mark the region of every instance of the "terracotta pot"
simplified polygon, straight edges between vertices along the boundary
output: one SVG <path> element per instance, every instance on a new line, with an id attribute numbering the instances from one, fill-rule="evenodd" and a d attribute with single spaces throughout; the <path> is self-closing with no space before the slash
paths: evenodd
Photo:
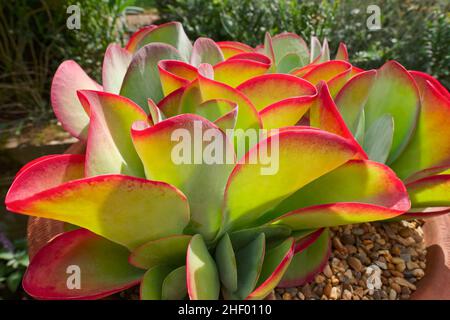
<path id="1" fill-rule="evenodd" d="M 425 271 L 425 275 L 417 284 L 417 289 L 410 298 L 414 300 L 450 300 L 450 214 L 427 219 L 424 227 L 424 236 L 427 249 L 427 266 Z M 30 217 L 29 219 L 27 232 L 30 258 L 44 245 L 54 237 L 64 231 L 63 222 L 41 218 Z M 69 148 L 66 153 L 82 153 L 85 147 L 79 143 Z"/>

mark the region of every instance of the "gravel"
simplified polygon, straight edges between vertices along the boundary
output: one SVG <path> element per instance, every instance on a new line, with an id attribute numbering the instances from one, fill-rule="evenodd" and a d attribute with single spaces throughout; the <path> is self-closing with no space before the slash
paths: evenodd
<path id="1" fill-rule="evenodd" d="M 418 220 L 411 221 L 366 223 L 331 228 L 332 242 L 332 253 L 323 271 L 317 274 L 314 281 L 296 288 L 275 288 L 275 295 L 276 299 L 291 300 L 314 300 L 318 299 L 327 300 L 402 300 L 409 299 L 411 295 L 416 289 L 416 284 L 425 274 L 424 270 L 426 266 L 426 250 L 423 240 L 422 221 Z"/>

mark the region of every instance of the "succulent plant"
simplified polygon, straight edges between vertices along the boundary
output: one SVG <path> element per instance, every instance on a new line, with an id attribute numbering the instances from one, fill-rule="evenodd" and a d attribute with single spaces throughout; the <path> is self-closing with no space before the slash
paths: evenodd
<path id="1" fill-rule="evenodd" d="M 369 159 L 375 147 L 364 147 L 370 132 L 356 133 L 348 120 L 345 91 L 350 102 L 367 105 L 367 99 L 360 99 L 361 91 L 350 92 L 351 84 L 368 73 L 342 60 L 329 61 L 328 44 L 313 40 L 312 56 L 304 41 L 294 35 L 266 36 L 265 45 L 255 49 L 237 42 L 215 42 L 206 38 L 197 39 L 193 46 L 177 22 L 143 28 L 133 35 L 125 48 L 115 45 L 108 46 L 103 63 L 103 87 L 90 79 L 74 61 L 64 62 L 54 76 L 51 95 L 54 112 L 65 129 L 87 145 L 84 155 L 49 155 L 31 162 L 19 171 L 6 197 L 8 211 L 57 220 L 79 227 L 57 236 L 41 249 L 32 260 L 23 280 L 24 289 L 34 297 L 44 299 L 88 299 L 101 298 L 139 284 L 142 299 L 263 299 L 276 286 L 295 286 L 310 280 L 327 263 L 330 247 L 328 227 L 346 224 L 398 218 L 411 208 L 406 186 L 387 165 Z M 200 144 L 195 139 L 183 153 L 189 161 L 174 161 L 174 153 L 185 136 L 174 132 L 187 133 L 188 138 L 200 135 Z M 439 193 L 425 184 L 425 196 L 419 192 L 419 197 L 435 207 Z M 437 174 L 446 179 L 445 168 L 419 172 L 419 179 Z M 267 174 L 268 165 L 263 156 L 277 161 L 275 170 Z M 347 59 L 345 45 L 341 45 L 337 57 Z M 196 158 L 198 149 L 212 161 Z M 247 132 L 258 132 L 255 137 L 246 136 Z M 388 85 L 396 88 L 397 81 Z"/>

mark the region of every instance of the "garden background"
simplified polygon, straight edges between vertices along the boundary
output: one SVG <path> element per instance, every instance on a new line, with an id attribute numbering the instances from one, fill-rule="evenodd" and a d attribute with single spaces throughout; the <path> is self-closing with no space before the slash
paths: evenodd
<path id="1" fill-rule="evenodd" d="M 321 39 L 328 38 L 333 54 L 342 40 L 347 44 L 351 62 L 357 66 L 367 69 L 380 67 L 386 60 L 395 59 L 408 69 L 424 71 L 438 78 L 446 87 L 450 88 L 450 3 L 446 0 L 334 0 L 324 1 L 278 0 L 83 0 L 79 1 L 57 0 L 16 0 L 0 2 L 0 169 L 0 197 L 3 203 L 5 194 L 17 170 L 26 162 L 42 154 L 61 152 L 72 142 L 56 122 L 49 101 L 50 85 L 53 73 L 64 59 L 74 59 L 95 79 L 99 81 L 103 54 L 108 44 L 112 42 L 124 44 L 129 34 L 145 24 L 179 20 L 192 40 L 203 35 L 217 40 L 236 40 L 255 46 L 263 41 L 265 31 L 274 34 L 286 31 L 295 32 L 308 41 L 313 34 Z M 20 280 L 28 260 L 26 252 L 26 218 L 8 213 L 2 204 L 0 208 L 0 299 L 27 298 L 20 289 Z M 378 5 L 381 10 L 381 29 L 372 31 L 366 27 L 367 7 L 372 4 Z M 72 4 L 80 5 L 81 13 L 81 30 L 69 30 L 65 23 L 70 14 L 65 10 Z"/>

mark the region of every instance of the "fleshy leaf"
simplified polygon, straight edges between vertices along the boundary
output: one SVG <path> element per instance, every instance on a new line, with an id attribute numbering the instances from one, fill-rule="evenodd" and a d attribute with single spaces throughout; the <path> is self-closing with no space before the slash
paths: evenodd
<path id="1" fill-rule="evenodd" d="M 341 115 L 351 132 L 355 134 L 365 105 L 371 89 L 376 77 L 376 70 L 369 70 L 356 75 L 349 80 L 339 92 L 336 97 L 335 101 Z"/>
<path id="2" fill-rule="evenodd" d="M 393 168 L 401 178 L 405 178 L 414 173 L 432 167 L 445 165 L 450 163 L 450 100 L 445 98 L 429 81 L 421 90 L 423 92 L 421 110 L 416 130 L 409 144 L 401 155 L 392 165 Z"/>
<path id="3" fill-rule="evenodd" d="M 335 60 L 338 60 L 349 61 L 349 57 L 346 45 L 345 44 L 341 42 L 339 45 L 338 50 L 336 54 Z"/>
<path id="4" fill-rule="evenodd" d="M 314 237 L 314 239 L 307 239 L 307 243 L 302 243 L 304 244 L 300 251 L 294 255 L 290 264 L 282 279 L 278 285 L 280 287 L 292 287 L 299 286 L 307 282 L 312 281 L 315 275 L 323 269 L 328 260 L 331 250 L 329 233 L 328 229 L 321 229 L 319 237 Z M 313 238 L 311 235 L 307 238 Z"/>
<path id="5" fill-rule="evenodd" d="M 84 178 L 84 165 L 85 157 L 81 155 L 63 154 L 65 155 L 58 155 L 46 156 L 36 159 L 22 168 L 15 178 L 5 198 L 5 202 L 6 206 L 15 201 L 28 198 L 40 192 L 57 186 L 65 182 L 73 180 Z"/>
<path id="6" fill-rule="evenodd" d="M 295 76 L 284 74 L 268 74 L 255 77 L 243 83 L 236 88 L 252 101 L 253 104 L 258 111 L 276 102 L 287 98 L 308 95 L 314 95 L 316 91 L 315 87 L 308 82 Z"/>
<path id="7" fill-rule="evenodd" d="M 151 124 L 156 124 L 164 120 L 165 118 L 164 114 L 161 111 L 157 105 L 150 99 L 148 99 L 148 105 L 150 114 L 149 115 L 149 122 L 151 122 Z"/>
<path id="8" fill-rule="evenodd" d="M 302 63 L 301 57 L 297 54 L 295 53 L 288 53 L 280 60 L 277 66 L 277 72 L 280 73 L 284 73 L 286 74 L 299 67 Z"/>
<path id="9" fill-rule="evenodd" d="M 244 247 L 236 251 L 237 270 L 238 278 L 238 290 L 232 294 L 240 299 L 245 299 L 254 289 L 257 283 L 260 274 L 264 259 L 265 251 L 265 238 L 264 233 L 261 233 L 252 241 Z"/>
<path id="10" fill-rule="evenodd" d="M 23 285 L 26 292 L 32 296 L 39 299 L 98 299 L 126 289 L 139 283 L 144 271 L 135 268 L 127 263 L 128 249 L 100 237 L 84 229 L 78 229 L 60 235 L 53 239 L 34 256 L 24 276 Z M 79 276 L 79 283 L 75 280 Z"/>
<path id="11" fill-rule="evenodd" d="M 161 300 L 162 296 L 162 288 L 163 282 L 167 275 L 171 272 L 171 267 L 164 265 L 157 265 L 148 270 L 144 275 L 140 287 L 140 300 Z"/>
<path id="12" fill-rule="evenodd" d="M 132 248 L 151 240 L 182 233 L 189 220 L 189 209 L 186 197 L 179 190 L 167 184 L 123 175 L 102 175 L 68 182 L 31 195 L 26 194 L 6 202 L 8 210 L 24 214 L 58 220 L 74 224 L 87 229 L 115 242 Z M 161 217 L 164 217 L 164 224 L 161 224 Z"/>
<path id="13" fill-rule="evenodd" d="M 187 286 L 188 293 L 191 300 L 216 300 L 219 298 L 220 288 L 220 283 L 219 276 L 216 265 L 207 248 L 201 235 L 197 234 L 192 237 L 187 252 L 186 266 Z"/>
<path id="14" fill-rule="evenodd" d="M 217 265 L 221 281 L 223 285 L 228 291 L 232 292 L 236 291 L 238 287 L 237 268 L 236 259 L 233 247 L 228 234 L 225 234 L 218 243 L 216 249 L 215 254 L 215 258 Z"/>
<path id="15" fill-rule="evenodd" d="M 352 160 L 310 183 L 292 195 L 272 210 L 272 217 L 288 212 L 284 218 L 276 219 L 279 223 L 284 224 L 294 229 L 318 228 L 322 226 L 330 226 L 374 220 L 379 220 L 386 216 L 395 216 L 407 211 L 410 207 L 408 196 L 404 185 L 387 166 L 368 160 Z M 357 209 L 363 210 L 366 205 L 368 212 L 357 212 Z M 289 223 L 283 223 L 286 217 Z M 295 225 L 289 222 L 295 220 Z M 375 215 L 378 209 L 379 215 Z M 297 215 L 293 212 L 299 211 Z"/>
<path id="16" fill-rule="evenodd" d="M 51 102 L 55 115 L 61 123 L 62 127 L 73 136 L 83 140 L 87 140 L 89 117 L 77 97 L 77 90 L 85 89 L 86 90 L 103 90 L 101 86 L 89 77 L 75 61 L 69 60 L 63 62 L 58 68 L 53 78 L 51 86 Z"/>
<path id="17" fill-rule="evenodd" d="M 234 232 L 230 234 L 230 239 L 233 245 L 236 250 L 241 248 L 249 243 L 256 238 L 262 233 L 265 235 L 265 239 L 268 241 L 276 240 L 288 237 L 291 234 L 291 230 L 287 227 L 275 225 L 264 225 L 258 227 L 246 229 L 242 229 Z"/>
<path id="18" fill-rule="evenodd" d="M 88 91 L 84 90 L 79 92 L 79 98 L 86 110 L 89 110 L 90 118 L 89 132 L 86 153 L 86 176 L 94 176 L 102 174 L 107 174 L 120 173 L 134 176 L 143 177 L 144 173 L 142 164 L 135 150 L 131 139 L 130 132 L 132 124 L 136 121 L 147 121 L 147 114 L 137 105 L 128 99 L 114 94 L 97 91 Z"/>
<path id="19" fill-rule="evenodd" d="M 146 177 L 149 179 L 167 182 L 178 188 L 188 197 L 191 211 L 191 219 L 190 226 L 197 232 L 202 234 L 207 240 L 211 240 L 218 231 L 220 224 L 220 218 L 221 204 L 226 181 L 234 162 L 234 150 L 232 144 L 221 130 L 212 123 L 201 117 L 190 114 L 185 114 L 170 118 L 154 126 L 141 130 L 133 127 L 132 134 L 135 147 L 144 165 Z"/>
<path id="20" fill-rule="evenodd" d="M 356 152 L 355 146 L 338 136 L 330 133 L 312 129 L 290 129 L 271 136 L 252 148 L 236 166 L 229 177 L 225 194 L 225 221 L 229 228 L 243 227 L 251 225 L 263 214 L 299 189 L 326 173 L 333 170 L 353 157 Z M 271 159 L 271 167 L 259 161 L 250 164 L 250 159 L 258 159 L 258 154 L 269 154 L 273 157 L 278 150 L 277 160 Z M 266 163 L 268 159 L 263 159 Z"/>
<path id="21" fill-rule="evenodd" d="M 419 93 L 414 81 L 407 71 L 401 65 L 394 61 L 390 61 L 382 66 L 377 72 L 377 78 L 371 89 L 364 109 L 365 113 L 366 128 L 368 128 L 381 116 L 385 114 L 391 114 L 394 120 L 394 133 L 391 151 L 388 158 L 387 163 L 391 163 L 398 158 L 407 145 L 414 131 L 419 113 L 420 103 Z"/>
<path id="22" fill-rule="evenodd" d="M 340 114 L 331 96 L 326 83 L 322 81 L 317 87 L 318 89 L 318 93 L 315 100 L 315 103 L 311 106 L 309 115 L 310 117 L 310 126 L 318 128 L 339 135 L 347 139 L 352 143 L 353 143 L 358 150 L 358 158 L 367 159 L 367 156 L 364 151 L 354 138 Z"/>
<path id="23" fill-rule="evenodd" d="M 344 61 L 336 60 L 332 60 L 334 61 L 330 61 L 318 64 L 301 77 L 306 80 L 315 85 L 316 85 L 321 81 L 329 82 L 333 78 L 343 72 L 351 70 L 352 66 L 348 63 Z"/>
<path id="24" fill-rule="evenodd" d="M 252 52 L 254 51 L 253 48 L 243 43 L 234 41 L 222 41 L 220 42 L 216 42 L 223 54 L 225 59 L 227 59 L 241 53 Z"/>
<path id="25" fill-rule="evenodd" d="M 139 29 L 138 31 L 134 32 L 128 41 L 125 47 L 125 49 L 129 51 L 131 53 L 135 53 L 140 47 L 140 41 L 148 34 L 154 29 L 155 29 L 159 26 L 153 25 L 148 25 L 150 26 L 145 26 Z"/>
<path id="26" fill-rule="evenodd" d="M 263 129 L 276 129 L 289 126 L 293 126 L 297 124 L 303 116 L 310 108 L 313 104 L 315 100 L 315 96 L 304 96 L 300 97 L 288 98 L 275 103 L 267 107 L 260 111 L 260 116 L 263 123 Z"/>
<path id="27" fill-rule="evenodd" d="M 426 82 L 429 81 L 433 87 L 447 99 L 450 100 L 450 94 L 449 92 L 438 80 L 426 73 L 418 71 L 410 71 L 408 72 L 412 75 L 418 86 L 422 96 L 424 95 L 424 93 L 427 89 Z"/>
<path id="28" fill-rule="evenodd" d="M 286 55 L 293 53 L 297 55 L 299 59 L 297 67 L 301 67 L 309 63 L 309 55 L 310 55 L 308 47 L 304 40 L 297 34 L 286 32 L 273 36 L 271 42 L 274 54 L 275 60 L 277 67 Z"/>
<path id="29" fill-rule="evenodd" d="M 314 62 L 317 59 L 321 56 L 322 46 L 318 38 L 314 36 L 312 36 L 311 38 L 310 51 L 311 49 L 310 58 L 310 63 Z"/>
<path id="30" fill-rule="evenodd" d="M 149 28 L 146 32 L 145 30 L 140 38 L 135 45 L 135 49 L 131 52 L 135 52 L 146 45 L 153 43 L 161 43 L 169 45 L 175 48 L 180 54 L 184 61 L 189 61 L 191 55 L 192 49 L 192 45 L 185 32 L 181 23 L 177 22 L 167 22 L 169 23 L 162 24 L 154 28 Z M 130 50 L 131 46 L 127 44 L 127 49 Z"/>
<path id="31" fill-rule="evenodd" d="M 161 43 L 152 43 L 142 48 L 134 55 L 123 81 L 122 86 L 119 94 L 132 100 L 148 112 L 147 100 L 150 98 L 157 103 L 164 97 L 158 69 L 158 62 L 161 60 L 181 60 L 181 57 L 178 51 L 169 45 Z"/>
<path id="32" fill-rule="evenodd" d="M 389 153 L 391 149 L 394 132 L 394 121 L 392 115 L 387 114 L 380 117 L 375 121 L 372 124 L 365 134 L 364 142 L 363 146 L 366 151 L 369 158 L 370 159 L 381 163 L 385 163 L 388 157 Z"/>
<path id="33" fill-rule="evenodd" d="M 242 83 L 256 76 L 264 74 L 270 67 L 270 63 L 263 63 L 258 61 L 246 59 L 230 59 L 219 63 L 214 66 L 214 78 L 216 81 L 224 83 L 232 87 L 236 87 Z"/>
<path id="34" fill-rule="evenodd" d="M 294 253 L 294 239 L 290 237 L 277 246 L 270 249 L 266 253 L 258 282 L 257 287 L 245 300 L 263 299 L 277 286 L 290 264 Z"/>
<path id="35" fill-rule="evenodd" d="M 103 62 L 102 69 L 102 79 L 104 90 L 111 93 L 118 94 L 120 90 L 123 80 L 129 65 L 132 59 L 132 54 L 128 50 L 124 49 L 118 44 L 110 44 L 106 50 Z"/>
<path id="36" fill-rule="evenodd" d="M 181 87 L 162 99 L 157 105 L 158 107 L 161 111 L 166 117 L 172 117 L 177 115 L 181 113 L 181 100 L 183 95 L 185 91 L 185 87 Z"/>
<path id="37" fill-rule="evenodd" d="M 234 110 L 237 106 L 237 104 L 232 102 L 228 100 L 215 99 L 213 100 L 208 100 L 202 103 L 194 110 L 195 114 L 199 115 L 212 122 L 216 121 L 216 120 Z"/>
<path id="38" fill-rule="evenodd" d="M 164 96 L 168 95 L 174 91 L 184 86 L 197 77 L 197 69 L 191 65 L 181 61 L 175 60 L 163 60 L 158 62 L 158 67 L 160 79 Z"/>
<path id="39" fill-rule="evenodd" d="M 436 207 L 443 207 L 450 206 L 450 174 L 441 174 L 421 179 L 408 184 L 406 185 L 411 201 L 411 205 L 413 208 Z"/>
<path id="40" fill-rule="evenodd" d="M 181 266 L 168 274 L 164 280 L 162 284 L 162 289 L 161 300 L 183 300 L 187 296 L 186 279 L 186 266 Z"/>
<path id="41" fill-rule="evenodd" d="M 186 252 L 191 236 L 187 235 L 176 235 L 147 242 L 133 250 L 129 258 L 129 262 L 136 267 L 144 269 L 149 269 L 162 264 L 174 267 L 178 267 L 184 265 L 185 263 Z"/>
<path id="42" fill-rule="evenodd" d="M 196 67 L 203 63 L 207 63 L 211 65 L 214 65 L 222 61 L 224 61 L 224 57 L 218 45 L 212 40 L 208 38 L 198 38 L 194 43 L 194 44 L 190 61 L 191 64 Z"/>

